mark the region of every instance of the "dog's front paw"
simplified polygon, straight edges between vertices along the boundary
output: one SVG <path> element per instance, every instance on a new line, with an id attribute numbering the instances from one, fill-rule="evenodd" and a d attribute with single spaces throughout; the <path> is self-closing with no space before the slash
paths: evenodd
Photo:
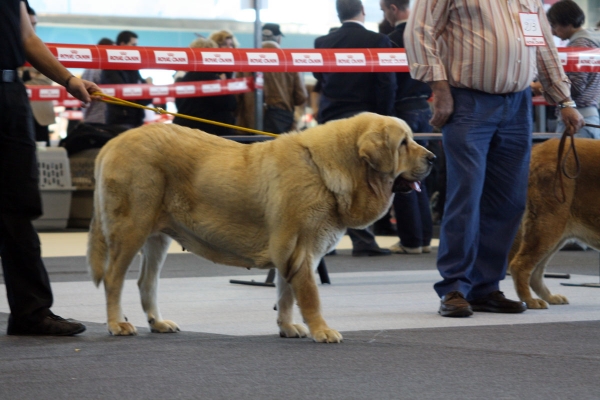
<path id="1" fill-rule="evenodd" d="M 343 341 L 343 336 L 337 331 L 332 329 L 326 328 L 328 329 L 319 330 L 313 333 L 312 335 L 314 342 L 329 343 L 339 343 Z"/>
<path id="2" fill-rule="evenodd" d="M 532 299 L 527 299 L 523 301 L 526 303 L 528 309 L 547 309 L 548 307 L 548 303 L 541 299 L 537 299 L 531 298 Z"/>
<path id="3" fill-rule="evenodd" d="M 128 336 L 137 335 L 137 331 L 135 327 L 131 323 L 127 322 L 114 322 L 112 323 L 108 323 L 108 329 L 110 334 L 116 336 Z"/>
<path id="4" fill-rule="evenodd" d="M 309 333 L 307 328 L 303 325 L 299 324 L 280 324 L 280 337 L 287 338 L 303 338 L 307 337 Z"/>
<path id="5" fill-rule="evenodd" d="M 180 331 L 180 329 L 176 323 L 172 321 L 168 320 L 162 320 L 160 321 L 154 321 L 150 324 L 151 332 L 156 333 L 175 333 Z"/>
<path id="6" fill-rule="evenodd" d="M 569 304 L 569 303 L 568 299 L 564 296 L 559 294 L 554 294 L 549 296 L 549 297 L 545 299 L 549 304 L 558 305 L 565 304 Z"/>

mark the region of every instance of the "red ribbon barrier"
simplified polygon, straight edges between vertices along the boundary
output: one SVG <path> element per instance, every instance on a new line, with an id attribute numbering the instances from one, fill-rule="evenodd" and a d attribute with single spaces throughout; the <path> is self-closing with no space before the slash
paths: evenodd
<path id="1" fill-rule="evenodd" d="M 404 49 L 258 49 L 171 48 L 128 46 L 112 46 L 47 44 L 48 48 L 64 66 L 74 68 L 122 70 L 155 69 L 170 69 L 187 71 L 248 72 L 382 72 L 409 71 Z"/>
<path id="2" fill-rule="evenodd" d="M 103 93 L 115 97 L 121 98 L 126 100 L 149 99 L 161 99 L 156 102 L 161 104 L 165 98 L 188 97 L 197 97 L 221 95 L 245 93 L 254 90 L 254 83 L 252 78 L 247 77 L 224 80 L 202 81 L 177 83 L 170 85 L 132 84 L 110 85 L 99 85 Z M 31 101 L 45 101 L 54 100 L 71 104 L 70 106 L 79 106 L 80 102 L 66 92 L 63 86 L 41 86 L 29 85 L 26 87 L 28 96 Z"/>
<path id="3" fill-rule="evenodd" d="M 123 70 L 152 69 L 168 69 L 188 71 L 279 72 L 409 72 L 405 49 L 224 49 L 200 48 L 174 48 L 156 47 L 47 44 L 50 50 L 64 66 L 74 68 Z M 559 48 L 559 56 L 566 72 L 600 72 L 600 49 L 580 48 Z"/>

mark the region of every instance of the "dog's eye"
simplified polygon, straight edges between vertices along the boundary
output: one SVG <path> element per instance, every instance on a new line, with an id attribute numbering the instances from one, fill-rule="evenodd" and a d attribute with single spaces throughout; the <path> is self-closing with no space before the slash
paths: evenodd
<path id="1" fill-rule="evenodd" d="M 401 143 L 399 144 L 402 146 L 406 146 L 407 144 L 407 139 L 403 139 Z"/>

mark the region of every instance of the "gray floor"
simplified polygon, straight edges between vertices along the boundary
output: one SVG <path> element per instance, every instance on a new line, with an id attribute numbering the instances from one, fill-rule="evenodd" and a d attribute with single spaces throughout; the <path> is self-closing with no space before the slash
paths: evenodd
<path id="1" fill-rule="evenodd" d="M 333 285 L 320 285 L 325 317 L 345 336 L 342 345 L 317 344 L 308 339 L 280 339 L 276 333 L 275 314 L 271 309 L 275 296 L 275 289 L 229 284 L 230 278 L 263 280 L 266 273 L 216 265 L 188 254 L 169 254 L 162 276 L 160 299 L 164 314 L 175 315 L 183 331 L 176 334 L 151 334 L 145 326 L 135 288 L 136 266 L 131 270 L 123 302 L 140 335 L 133 337 L 109 337 L 104 324 L 103 294 L 90 283 L 83 257 L 58 257 L 45 259 L 53 284 L 55 308 L 62 316 L 82 318 L 89 329 L 81 336 L 64 338 L 0 337 L 0 399 L 104 399 L 108 398 L 257 399 L 432 399 L 444 398 L 477 399 L 600 399 L 600 293 L 599 289 L 560 286 L 560 282 L 598 282 L 599 257 L 597 251 L 560 252 L 552 261 L 548 271 L 572 274 L 571 279 L 548 279 L 548 285 L 568 295 L 572 304 L 512 316 L 478 313 L 467 319 L 449 319 L 436 316 L 437 300 L 431 286 L 436 278 L 435 255 L 354 258 L 344 249 L 338 255 L 325 258 Z M 0 300 L 0 333 L 6 329 L 6 307 L 4 299 Z M 515 295 L 509 278 L 501 287 L 509 295 Z"/>

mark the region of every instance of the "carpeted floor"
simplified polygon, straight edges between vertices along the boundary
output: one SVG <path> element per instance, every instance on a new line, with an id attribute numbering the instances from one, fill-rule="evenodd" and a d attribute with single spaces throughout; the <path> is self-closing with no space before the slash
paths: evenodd
<path id="1" fill-rule="evenodd" d="M 315 344 L 308 340 L 281 339 L 275 335 L 238 337 L 186 332 L 164 335 L 143 333 L 135 337 L 109 337 L 101 324 L 88 324 L 88 331 L 79 337 L 53 338 L 0 337 L 0 399 L 274 399 L 325 399 L 329 400 L 370 399 L 562 399 L 598 399 L 600 391 L 600 360 L 599 321 L 585 322 L 453 328 L 344 332 L 345 342 L 338 345 Z"/>
<path id="2" fill-rule="evenodd" d="M 169 254 L 162 274 L 160 300 L 164 313 L 175 314 L 183 332 L 175 334 L 151 334 L 145 325 L 135 286 L 137 263 L 130 269 L 123 303 L 133 320 L 139 320 L 138 337 L 110 337 L 104 323 L 103 289 L 94 288 L 87 274 L 84 257 L 59 257 L 45 258 L 55 294 L 55 310 L 65 317 L 76 316 L 86 322 L 87 332 L 76 337 L 57 338 L 13 337 L 0 334 L 0 399 L 329 399 L 568 399 L 600 399 L 600 290 L 592 288 L 562 287 L 561 282 L 598 282 L 598 253 L 591 251 L 562 251 L 551 261 L 550 272 L 575 274 L 568 280 L 547 279 L 552 289 L 570 293 L 573 304 L 511 316 L 479 313 L 468 319 L 449 319 L 436 316 L 437 300 L 431 286 L 436 279 L 435 253 L 417 256 L 394 255 L 389 257 L 353 258 L 347 249 L 325 259 L 333 284 L 320 287 L 325 316 L 333 327 L 339 327 L 344 337 L 343 344 L 317 344 L 308 339 L 279 339 L 272 307 L 275 300 L 275 289 L 229 284 L 229 278 L 262 280 L 267 272 L 219 266 L 189 254 Z M 6 331 L 6 302 L 4 297 L 0 302 L 0 332 Z M 513 285 L 508 277 L 501 288 L 514 297 Z M 196 286 L 204 291 L 202 295 L 189 291 Z"/>

